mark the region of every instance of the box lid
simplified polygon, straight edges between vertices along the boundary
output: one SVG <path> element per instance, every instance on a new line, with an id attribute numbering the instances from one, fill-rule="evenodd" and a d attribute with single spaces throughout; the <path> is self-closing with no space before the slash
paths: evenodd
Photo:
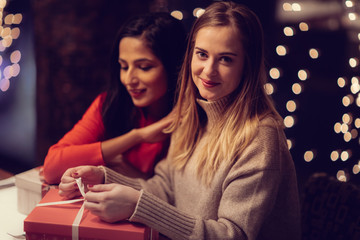
<path id="1" fill-rule="evenodd" d="M 42 190 L 42 186 L 44 183 L 40 180 L 39 171 L 39 167 L 20 173 L 16 175 L 15 176 L 15 185 L 19 188 L 29 189 L 30 190 L 36 192 L 40 192 L 40 194 Z"/>
<path id="2" fill-rule="evenodd" d="M 72 204 L 36 207 L 28 216 L 24 221 L 24 231 L 28 233 L 37 233 L 62 236 L 72 236 L 72 224 L 83 202 L 71 203 Z M 116 238 L 136 240 L 149 239 L 151 229 L 141 224 L 135 224 L 125 221 L 114 223 L 110 223 L 104 222 L 87 210 L 86 209 L 79 227 L 79 235 L 81 238 L 102 239 L 114 239 L 114 235 Z M 50 189 L 40 203 L 52 202 L 65 200 L 58 193 L 58 189 Z"/>

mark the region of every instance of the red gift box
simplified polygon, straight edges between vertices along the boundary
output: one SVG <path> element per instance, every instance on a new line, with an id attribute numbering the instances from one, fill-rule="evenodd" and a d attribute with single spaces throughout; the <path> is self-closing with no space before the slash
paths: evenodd
<path id="1" fill-rule="evenodd" d="M 48 240 L 53 239 L 72 240 L 72 233 L 73 223 L 76 216 L 83 203 L 84 202 L 77 202 L 68 204 L 45 206 L 37 206 L 27 217 L 24 221 L 24 230 L 26 233 L 26 239 L 31 240 Z M 158 239 L 158 233 L 145 225 L 131 223 L 127 221 L 123 221 L 115 223 L 108 223 L 101 220 L 89 211 L 85 209 L 82 219 L 78 228 L 79 239 L 83 240 L 88 239 L 104 239 L 118 239 L 143 240 Z M 59 196 L 58 189 L 51 189 L 39 203 L 56 202 L 66 200 Z"/>

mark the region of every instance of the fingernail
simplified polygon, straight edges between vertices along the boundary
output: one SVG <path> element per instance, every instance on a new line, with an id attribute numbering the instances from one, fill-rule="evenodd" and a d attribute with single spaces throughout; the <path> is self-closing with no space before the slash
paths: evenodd
<path id="1" fill-rule="evenodd" d="M 74 175 L 77 176 L 79 174 L 76 172 L 74 172 Z"/>
<path id="2" fill-rule="evenodd" d="M 88 188 L 91 188 L 95 185 L 92 184 L 88 184 Z"/>

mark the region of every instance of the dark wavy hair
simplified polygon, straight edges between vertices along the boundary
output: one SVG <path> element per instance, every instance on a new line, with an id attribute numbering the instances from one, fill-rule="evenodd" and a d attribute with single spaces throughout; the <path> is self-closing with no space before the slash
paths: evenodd
<path id="1" fill-rule="evenodd" d="M 153 53 L 163 64 L 167 75 L 168 87 L 168 94 L 173 100 L 169 102 L 169 112 L 173 108 L 178 73 L 180 69 L 183 57 L 185 51 L 186 35 L 185 29 L 180 21 L 174 18 L 168 13 L 161 13 L 151 13 L 130 18 L 120 29 L 117 35 L 113 48 L 110 65 L 111 71 L 111 77 L 106 90 L 106 94 L 103 100 L 102 114 L 105 130 L 105 138 L 108 139 L 124 134 L 134 128 L 135 120 L 139 113 L 139 111 L 134 105 L 125 87 L 120 80 L 120 65 L 118 61 L 119 53 L 119 44 L 122 38 L 127 37 L 141 37 L 146 43 Z"/>

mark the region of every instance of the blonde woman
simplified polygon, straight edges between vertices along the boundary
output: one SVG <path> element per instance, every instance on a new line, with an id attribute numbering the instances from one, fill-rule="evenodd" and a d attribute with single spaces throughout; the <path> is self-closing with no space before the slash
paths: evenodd
<path id="1" fill-rule="evenodd" d="M 60 187 L 60 195 L 72 197 L 78 194 L 74 184 L 75 178 L 80 177 L 88 184 L 89 190 L 86 195 L 86 208 L 103 220 L 111 222 L 127 219 L 145 224 L 159 231 L 162 236 L 177 239 L 300 239 L 300 221 L 299 204 L 296 175 L 292 159 L 287 147 L 281 119 L 263 88 L 266 78 L 264 66 L 262 29 L 258 19 L 254 13 L 245 7 L 231 2 L 215 2 L 208 7 L 203 15 L 196 20 L 191 31 L 180 78 L 179 98 L 175 108 L 177 116 L 168 130 L 173 133 L 169 153 L 166 159 L 157 164 L 154 177 L 146 181 L 127 178 L 107 168 L 86 166 L 70 169 L 64 174 Z"/>

